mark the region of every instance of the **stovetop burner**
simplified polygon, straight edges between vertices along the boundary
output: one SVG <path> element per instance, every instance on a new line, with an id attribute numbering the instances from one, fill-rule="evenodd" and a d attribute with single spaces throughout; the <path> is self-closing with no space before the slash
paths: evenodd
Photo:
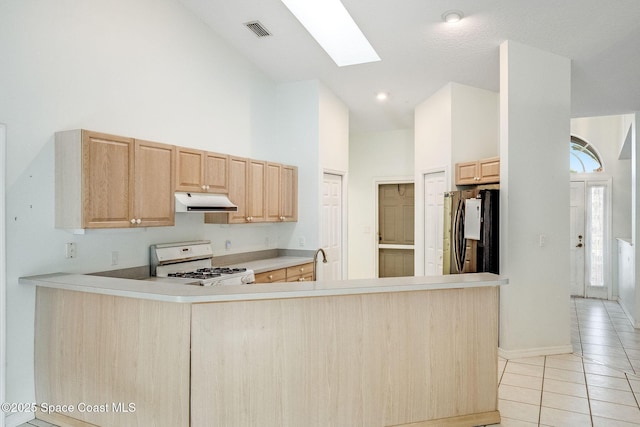
<path id="1" fill-rule="evenodd" d="M 218 277 L 225 275 L 241 273 L 248 271 L 246 268 L 239 268 L 217 267 L 212 267 L 210 268 L 199 268 L 194 271 L 184 272 L 176 272 L 168 273 L 168 277 L 190 278 L 201 279 L 208 279 Z"/>

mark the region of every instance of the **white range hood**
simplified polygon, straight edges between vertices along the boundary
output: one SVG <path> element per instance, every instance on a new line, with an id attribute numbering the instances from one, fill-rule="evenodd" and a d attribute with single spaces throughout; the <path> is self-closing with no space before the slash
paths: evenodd
<path id="1" fill-rule="evenodd" d="M 237 212 L 237 206 L 230 201 L 226 194 L 197 193 L 177 192 L 175 194 L 175 212 Z"/>

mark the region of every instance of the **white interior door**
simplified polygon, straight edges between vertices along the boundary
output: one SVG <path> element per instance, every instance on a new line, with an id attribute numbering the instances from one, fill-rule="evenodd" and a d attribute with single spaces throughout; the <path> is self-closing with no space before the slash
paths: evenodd
<path id="1" fill-rule="evenodd" d="M 337 174 L 325 173 L 323 177 L 322 210 L 322 217 L 321 246 L 326 252 L 328 263 L 317 262 L 317 280 L 343 280 L 342 256 L 343 250 L 342 246 L 343 238 L 343 196 L 342 192 L 343 188 L 343 177 Z"/>
<path id="2" fill-rule="evenodd" d="M 444 205 L 445 175 L 443 171 L 424 175 L 425 226 L 425 275 L 442 275 L 443 267 L 443 239 Z"/>
<path id="3" fill-rule="evenodd" d="M 570 273 L 570 294 L 576 296 L 585 296 L 585 183 L 581 181 L 571 182 L 570 193 Z"/>

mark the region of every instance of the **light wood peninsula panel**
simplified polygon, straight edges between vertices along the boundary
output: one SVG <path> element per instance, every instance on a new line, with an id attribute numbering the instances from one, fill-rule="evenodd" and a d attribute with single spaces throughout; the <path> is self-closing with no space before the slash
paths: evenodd
<path id="1" fill-rule="evenodd" d="M 67 410 L 51 414 L 41 413 L 37 416 L 61 426 L 148 426 L 189 427 L 190 305 L 37 287 L 36 299 L 35 356 L 36 398 L 39 404 L 74 406 L 73 413 Z M 83 411 L 81 405 L 106 405 L 106 411 Z"/>
<path id="2" fill-rule="evenodd" d="M 158 282 L 61 273 L 21 278 L 19 283 L 36 285 L 35 376 L 37 402 L 52 405 L 108 404 L 135 404 L 135 411 L 79 411 L 50 414 L 38 413 L 38 417 L 64 427 L 156 426 L 329 427 L 379 427 L 474 426 L 500 423 L 497 401 L 498 286 L 508 283 L 503 277 L 486 273 L 440 277 L 417 277 L 323 282 L 277 283 L 257 286 L 197 287 Z"/>
<path id="3" fill-rule="evenodd" d="M 192 313 L 191 420 L 193 425 L 282 427 L 395 426 L 461 425 L 466 426 L 499 423 L 500 417 L 497 408 L 497 287 L 441 290 L 199 304 L 194 304 Z"/>

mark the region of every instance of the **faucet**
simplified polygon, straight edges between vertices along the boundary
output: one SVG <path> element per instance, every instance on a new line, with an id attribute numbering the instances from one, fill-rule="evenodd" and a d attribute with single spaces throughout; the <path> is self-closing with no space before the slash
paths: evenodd
<path id="1" fill-rule="evenodd" d="M 313 271 L 313 281 L 317 280 L 316 279 L 316 269 L 318 254 L 322 252 L 323 259 L 323 263 L 328 263 L 325 251 L 321 248 L 319 248 L 315 253 L 313 259 L 314 268 Z"/>

